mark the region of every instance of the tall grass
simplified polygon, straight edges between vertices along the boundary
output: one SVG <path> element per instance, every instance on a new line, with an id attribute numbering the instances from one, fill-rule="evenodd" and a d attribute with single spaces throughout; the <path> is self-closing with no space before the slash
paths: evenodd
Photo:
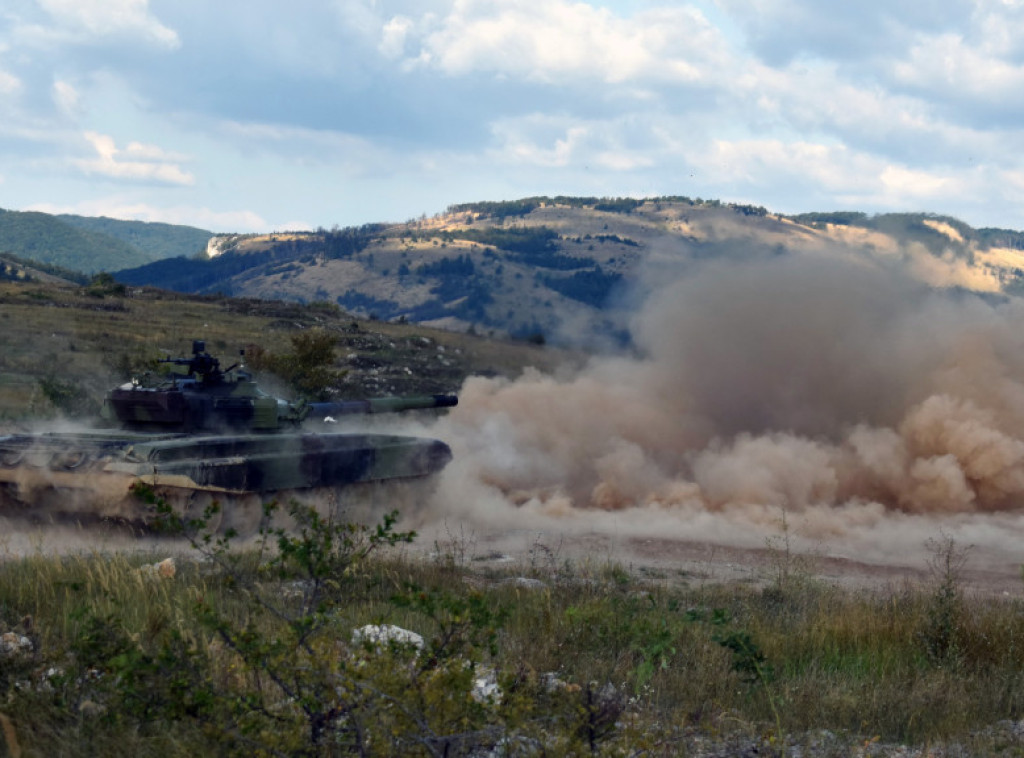
<path id="1" fill-rule="evenodd" d="M 32 638 L 32 654 L 0 655 L 0 707 L 5 729 L 22 755 L 178 755 L 217 752 L 326 755 L 356 753 L 355 742 L 311 742 L 279 695 L 288 688 L 347 704 L 344 717 L 376 735 L 362 744 L 373 755 L 399 749 L 409 755 L 464 754 L 502 741 L 526 755 L 701 755 L 694 738 L 717 742 L 743 737 L 779 753 L 829 730 L 838 755 L 866 744 L 958 744 L 974 755 L 1020 755 L 1021 745 L 990 730 L 1000 720 L 1020 718 L 1024 702 L 1024 605 L 1020 598 L 964 597 L 955 570 L 930 584 L 868 591 L 843 589 L 812 577 L 761 588 L 736 585 L 689 586 L 679 579 L 644 580 L 615 565 L 523 565 L 500 571 L 479 569 L 461 553 L 449 550 L 425 560 L 396 549 L 347 564 L 344 571 L 326 576 L 316 606 L 304 606 L 310 580 L 270 569 L 273 553 L 246 554 L 226 571 L 198 553 L 179 559 L 176 575 L 164 579 L 143 567 L 163 555 L 97 554 L 9 559 L 0 566 L 0 629 Z M 368 623 L 395 623 L 427 638 L 427 653 L 396 650 L 363 659 L 350 641 L 352 630 Z M 499 701 L 479 702 L 469 694 L 478 667 L 494 668 L 503 693 Z M 173 688 L 176 680 L 224 699 L 219 705 L 194 702 Z M 271 737 L 276 722 L 289 738 Z"/>

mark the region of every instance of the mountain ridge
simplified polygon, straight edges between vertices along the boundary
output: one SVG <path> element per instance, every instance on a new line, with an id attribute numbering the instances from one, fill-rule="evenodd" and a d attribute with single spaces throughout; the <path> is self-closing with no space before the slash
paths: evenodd
<path id="1" fill-rule="evenodd" d="M 51 265 L 88 274 L 137 266 L 165 257 L 202 252 L 213 233 L 193 227 L 150 222 L 127 221 L 102 217 L 89 217 L 65 214 L 56 215 L 35 211 L 19 211 L 0 209 L 0 253 L 7 253 L 27 261 Z"/>
<path id="2" fill-rule="evenodd" d="M 788 216 L 756 206 L 678 197 L 638 199 L 556 197 L 454 205 L 441 214 L 408 222 L 258 235 L 217 235 L 209 245 L 219 253 L 209 260 L 173 258 L 115 273 L 119 280 L 135 286 L 160 286 L 187 292 L 312 302 L 324 300 L 364 317 L 415 322 L 450 329 L 561 340 L 570 332 L 628 342 L 630 290 L 657 280 L 659 268 L 707 265 L 708 261 L 741 262 L 784 255 L 812 255 L 825 248 L 842 255 L 900 264 L 927 285 L 1011 296 L 1024 289 L 1024 233 L 1002 229 L 975 229 L 952 217 L 921 213 L 867 215 L 853 210 Z"/>
<path id="3" fill-rule="evenodd" d="M 192 293 L 331 303 L 366 318 L 407 321 L 454 330 L 571 342 L 606 339 L 621 344 L 629 341 L 629 305 L 636 289 L 657 283 L 659 268 L 748 261 L 781 255 L 807 255 L 823 249 L 902 266 L 927 285 L 959 288 L 988 295 L 1015 296 L 1024 291 L 1024 231 L 973 227 L 953 217 L 928 213 L 868 213 L 844 210 L 784 215 L 759 206 L 680 196 L 633 198 L 537 196 L 508 201 L 484 201 L 451 205 L 445 212 L 400 223 L 369 223 L 353 227 L 251 234 L 218 234 L 193 227 L 95 217 L 0 210 L 0 251 L 26 263 L 59 267 L 56 276 L 113 270 L 121 283 Z M 10 264 L 9 277 L 22 265 Z"/>

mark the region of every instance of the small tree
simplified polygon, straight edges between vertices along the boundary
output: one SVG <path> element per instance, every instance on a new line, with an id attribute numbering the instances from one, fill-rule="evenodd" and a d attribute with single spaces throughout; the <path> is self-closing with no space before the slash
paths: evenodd
<path id="1" fill-rule="evenodd" d="M 250 550 L 236 548 L 233 529 L 216 535 L 206 527 L 220 506 L 211 504 L 200 519 L 183 520 L 150 486 L 139 483 L 132 490 L 155 508 L 159 527 L 184 535 L 203 558 L 209 591 L 197 595 L 192 611 L 211 639 L 181 633 L 177 627 L 163 624 L 157 633 L 135 640 L 113 615 L 86 620 L 75 650 L 80 669 L 72 676 L 83 681 L 88 696 L 106 703 L 112 716 L 198 728 L 223 751 L 232 754 L 311 756 L 356 755 L 465 755 L 476 749 L 491 749 L 506 731 L 508 702 L 473 694 L 478 661 L 496 653 L 497 626 L 505 616 L 477 593 L 466 599 L 454 594 L 413 588 L 392 600 L 393 608 L 411 610 L 438 632 L 424 647 L 401 642 L 365 640 L 351 633 L 355 620 L 346 612 L 347 600 L 359 587 L 358 577 L 374 569 L 367 559 L 384 548 L 411 542 L 416 533 L 395 531 L 397 512 L 387 513 L 375 528 L 346 521 L 293 501 L 283 515 L 276 503 L 266 504 L 258 538 Z M 231 589 L 230 596 L 213 597 L 216 584 Z M 80 677 L 81 671 L 99 671 L 99 675 Z"/>
<path id="2" fill-rule="evenodd" d="M 334 349 L 336 338 L 330 333 L 320 329 L 314 329 L 291 335 L 292 351 L 274 355 L 256 346 L 248 351 L 250 365 L 257 370 L 268 370 L 283 378 L 298 394 L 307 399 L 326 399 L 332 389 L 347 373 L 333 368 L 335 360 Z"/>
<path id="3" fill-rule="evenodd" d="M 100 272 L 93 277 L 86 290 L 88 294 L 95 297 L 116 296 L 124 296 L 126 293 L 126 288 L 124 284 L 117 282 L 112 274 L 105 272 Z"/>
<path id="4" fill-rule="evenodd" d="M 63 415 L 73 418 L 78 418 L 93 415 L 98 412 L 98 403 L 80 383 L 51 374 L 38 380 L 39 387 L 46 400 Z"/>

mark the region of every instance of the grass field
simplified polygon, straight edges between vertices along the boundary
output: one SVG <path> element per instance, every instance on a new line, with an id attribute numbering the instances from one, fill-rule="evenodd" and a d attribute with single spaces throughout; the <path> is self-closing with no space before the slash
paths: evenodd
<path id="1" fill-rule="evenodd" d="M 931 586 L 867 591 L 842 590 L 799 571 L 780 572 L 767 586 L 693 585 L 675 575 L 636 577 L 619 564 L 552 562 L 479 570 L 464 542 L 436 543 L 429 559 L 418 557 L 413 536 L 385 520 L 372 530 L 297 512 L 298 529 L 269 535 L 269 545 L 236 551 L 222 538 L 205 542 L 200 534 L 174 567 L 153 565 L 173 549 L 146 554 L 11 557 L 0 565 L 1 719 L 7 755 L 661 755 L 871 755 L 914 754 L 896 745 L 919 745 L 918 755 L 1020 755 L 1023 748 L 1015 723 L 1024 705 L 1024 605 L 1020 598 L 965 598 L 958 583 L 959 548 L 951 542 L 935 546 Z M 422 649 L 398 642 L 377 645 L 353 640 L 353 631 L 367 624 L 392 624 L 424 636 Z"/>

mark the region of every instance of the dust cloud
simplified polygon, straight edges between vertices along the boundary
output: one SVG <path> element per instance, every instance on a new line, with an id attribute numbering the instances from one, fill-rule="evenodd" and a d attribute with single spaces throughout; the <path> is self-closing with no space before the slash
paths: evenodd
<path id="1" fill-rule="evenodd" d="M 414 498 L 401 499 L 405 528 L 485 531 L 523 536 L 564 534 L 604 549 L 614 540 L 669 540 L 756 549 L 785 529 L 797 549 L 889 565 L 923 565 L 926 541 L 944 534 L 975 548 L 974 555 L 1018 572 L 1024 533 L 1024 301 L 933 286 L 909 262 L 852 254 L 846 249 L 701 262 L 666 251 L 638 282 L 629 353 L 594 357 L 584 368 L 551 375 L 529 370 L 516 380 L 472 377 L 461 387 L 459 406 L 434 423 L 387 419 L 385 429 L 443 438 L 455 453 L 427 506 L 416 507 Z M 2 537 L 0 551 L 27 549 Z M 79 534 L 69 531 L 62 539 L 78 545 Z"/>
<path id="2" fill-rule="evenodd" d="M 1012 299 L 985 299 L 964 291 L 928 287 L 904 265 L 823 252 L 681 268 L 645 293 L 631 330 L 636 342 L 635 355 L 596 357 L 582 370 L 557 377 L 530 371 L 515 381 L 471 377 L 461 390 L 459 406 L 432 431 L 452 444 L 454 459 L 442 476 L 434 507 L 447 517 L 497 528 L 647 536 L 756 547 L 784 527 L 808 546 L 861 560 L 920 560 L 925 541 L 942 533 L 1018 562 L 1024 520 L 1024 305 Z"/>

